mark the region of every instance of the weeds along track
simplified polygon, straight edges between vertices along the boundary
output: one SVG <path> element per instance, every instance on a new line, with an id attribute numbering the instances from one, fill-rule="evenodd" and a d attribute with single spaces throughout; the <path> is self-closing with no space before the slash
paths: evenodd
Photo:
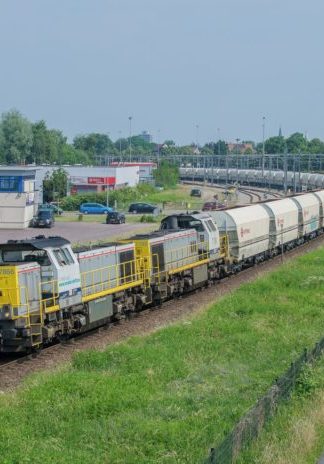
<path id="1" fill-rule="evenodd" d="M 53 370 L 70 361 L 73 353 L 87 349 L 95 349 L 102 350 L 107 346 L 124 340 L 130 336 L 148 334 L 158 329 L 197 313 L 219 298 L 234 290 L 243 284 L 249 282 L 262 275 L 280 266 L 283 258 L 279 255 L 272 259 L 261 263 L 256 266 L 248 268 L 235 275 L 224 278 L 213 285 L 183 296 L 182 298 L 167 301 L 162 306 L 143 310 L 132 317 L 92 331 L 72 339 L 67 343 L 53 345 L 45 348 L 40 352 L 15 358 L 5 357 L 0 357 L 0 392 L 10 391 L 17 387 L 26 376 L 34 372 L 45 370 Z M 324 244 L 324 234 L 313 240 L 285 253 L 283 259 L 285 263 L 293 258 L 320 247 Z"/>

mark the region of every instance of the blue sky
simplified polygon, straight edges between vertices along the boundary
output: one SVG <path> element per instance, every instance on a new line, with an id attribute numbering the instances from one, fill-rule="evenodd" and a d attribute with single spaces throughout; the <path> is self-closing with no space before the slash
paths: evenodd
<path id="1" fill-rule="evenodd" d="M 266 117 L 265 136 L 277 135 L 281 124 L 284 136 L 296 131 L 307 132 L 307 136 L 324 138 L 324 71 L 323 53 L 324 35 L 324 0 L 151 0 L 0 0 L 0 113 L 15 107 L 32 121 L 45 119 L 49 127 L 61 129 L 71 140 L 75 135 L 94 131 L 109 133 L 112 139 L 129 135 L 129 116 L 132 116 L 132 134 L 148 130 L 158 142 L 172 138 L 178 145 L 197 141 L 201 144 L 218 138 L 218 127 L 221 138 L 229 141 L 239 138 L 260 141 L 262 137 L 262 116 Z"/>

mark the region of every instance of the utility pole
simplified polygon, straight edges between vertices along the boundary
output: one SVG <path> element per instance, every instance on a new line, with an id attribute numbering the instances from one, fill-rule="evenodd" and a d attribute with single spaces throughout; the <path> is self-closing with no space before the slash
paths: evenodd
<path id="1" fill-rule="evenodd" d="M 198 144 L 198 140 L 199 136 L 198 138 L 199 132 L 199 126 L 200 125 L 196 124 L 196 145 L 197 155 L 198 153 L 198 149 L 199 151 Z"/>
<path id="2" fill-rule="evenodd" d="M 240 139 L 238 138 L 236 138 L 236 166 L 237 170 L 236 181 L 238 187 L 239 168 L 238 165 L 239 146 L 239 143 Z"/>
<path id="3" fill-rule="evenodd" d="M 131 144 L 132 128 L 131 124 L 132 120 L 132 116 L 130 116 L 128 117 L 129 121 L 129 160 L 131 163 L 132 159 L 132 149 Z"/>
<path id="4" fill-rule="evenodd" d="M 119 154 L 121 157 L 121 131 L 118 131 L 119 137 Z"/>
<path id="5" fill-rule="evenodd" d="M 262 128 L 262 163 L 262 174 L 263 184 L 265 180 L 264 177 L 264 173 L 265 149 L 265 116 L 263 116 L 262 121 L 263 119 Z"/>

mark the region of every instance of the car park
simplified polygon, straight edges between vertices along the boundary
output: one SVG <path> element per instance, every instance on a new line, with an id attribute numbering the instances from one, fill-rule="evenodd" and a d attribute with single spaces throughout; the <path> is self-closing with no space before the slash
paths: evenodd
<path id="1" fill-rule="evenodd" d="M 38 210 L 37 215 L 33 218 L 32 225 L 34 227 L 40 227 L 49 228 L 53 227 L 54 223 L 55 223 L 55 219 L 53 210 L 49 208 L 45 209 L 46 208 Z"/>
<path id="2" fill-rule="evenodd" d="M 125 223 L 125 216 L 124 214 L 119 212 L 113 211 L 114 212 L 107 213 L 106 222 L 106 224 L 120 224 Z"/>
<path id="3" fill-rule="evenodd" d="M 105 214 L 109 213 L 113 211 L 113 208 L 97 203 L 85 203 L 81 204 L 79 209 L 80 213 L 87 214 Z"/>
<path id="4" fill-rule="evenodd" d="M 200 189 L 192 189 L 190 195 L 191 196 L 197 197 L 201 197 L 202 195 L 202 193 Z"/>
<path id="5" fill-rule="evenodd" d="M 129 206 L 129 213 L 137 214 L 138 213 L 142 213 L 159 214 L 161 210 L 160 209 L 157 205 L 154 205 L 146 203 L 134 203 Z"/>

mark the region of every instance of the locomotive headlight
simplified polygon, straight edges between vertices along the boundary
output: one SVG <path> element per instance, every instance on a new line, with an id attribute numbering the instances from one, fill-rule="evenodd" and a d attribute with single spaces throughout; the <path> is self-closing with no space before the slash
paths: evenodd
<path id="1" fill-rule="evenodd" d="M 6 305 L 4 305 L 0 311 L 0 319 L 10 319 L 11 317 L 11 311 L 10 306 Z"/>
<path id="2" fill-rule="evenodd" d="M 49 224 L 50 220 L 49 222 L 49 219 L 46 219 L 46 223 Z"/>

